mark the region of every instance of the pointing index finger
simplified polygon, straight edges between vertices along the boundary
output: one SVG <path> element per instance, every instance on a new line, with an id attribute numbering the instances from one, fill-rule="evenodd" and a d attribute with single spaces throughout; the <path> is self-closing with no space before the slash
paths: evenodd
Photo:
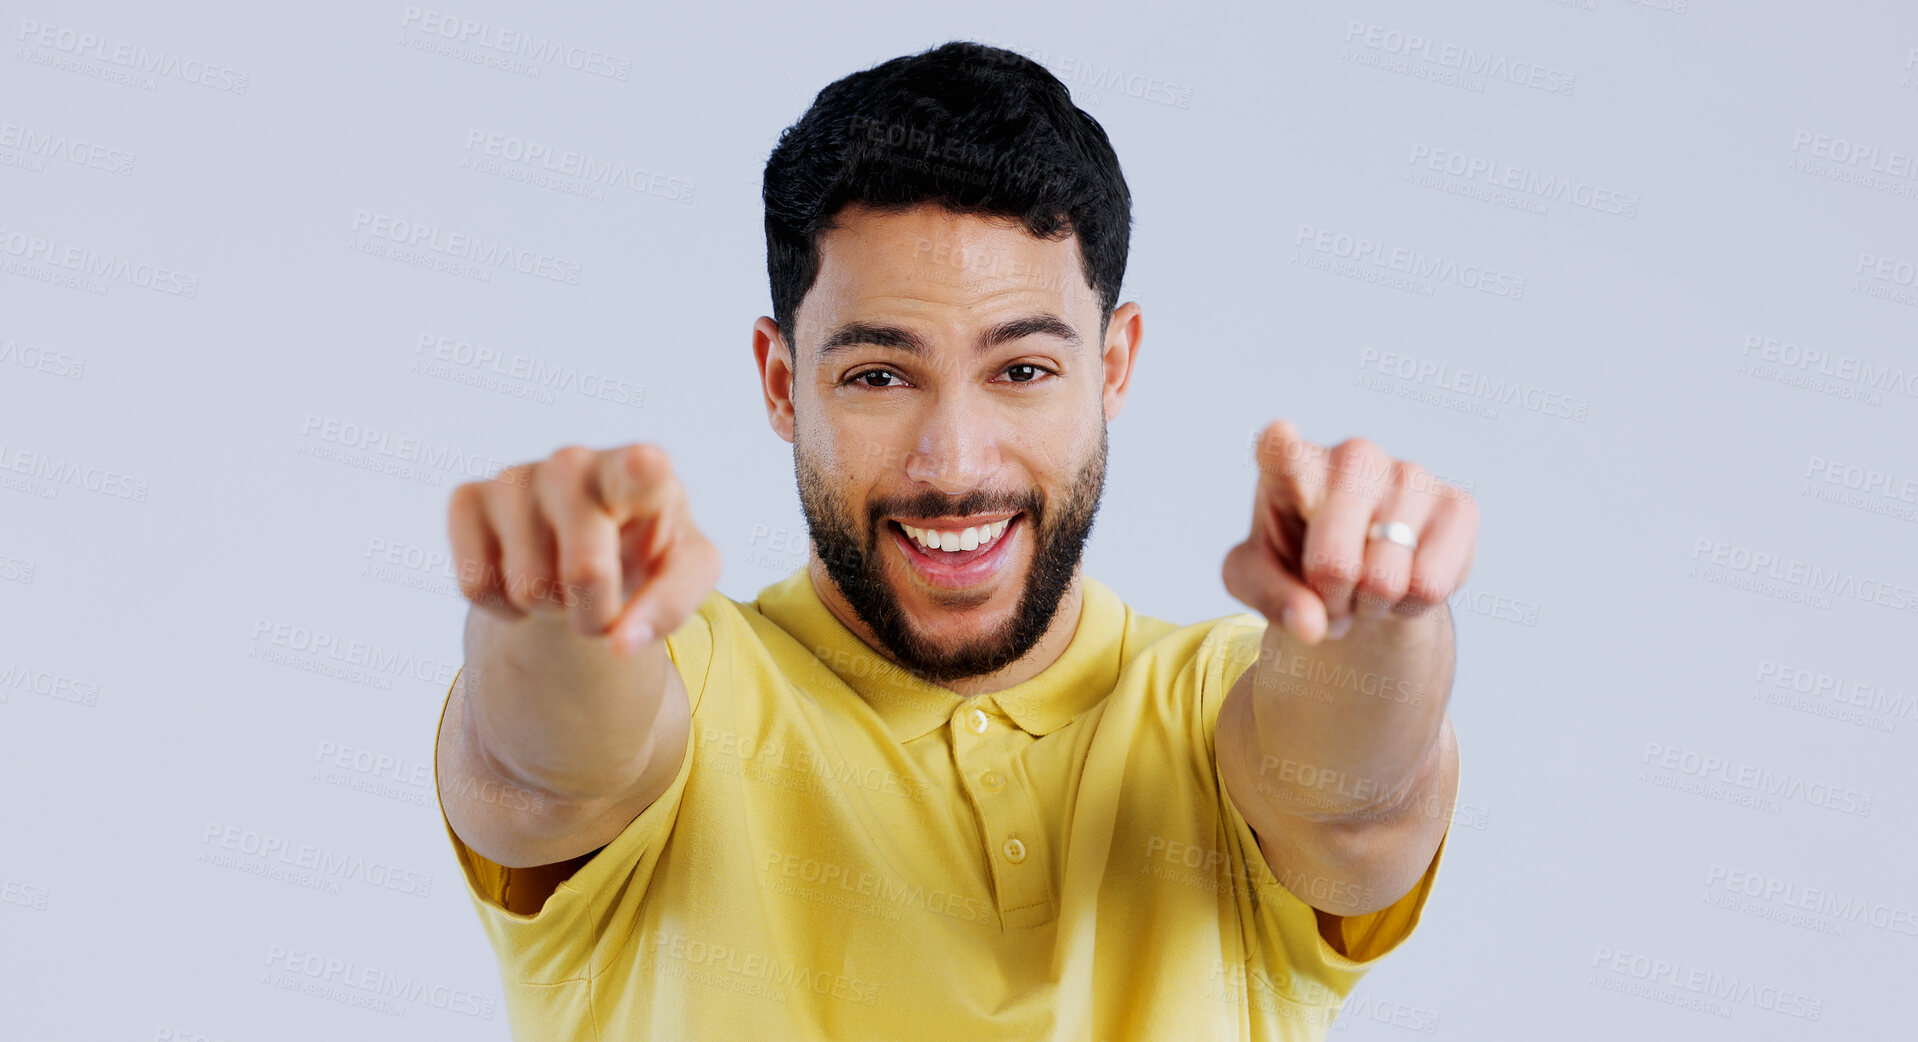
<path id="1" fill-rule="evenodd" d="M 596 474 L 596 488 L 599 499 L 616 522 L 622 524 L 635 519 L 645 520 L 661 513 L 670 501 L 672 469 L 668 456 L 661 448 L 648 444 L 633 444 L 602 452 Z"/>
<path id="2" fill-rule="evenodd" d="M 1327 450 L 1303 438 L 1294 424 L 1284 419 L 1272 421 L 1261 433 L 1257 450 L 1257 460 L 1260 470 L 1260 494 L 1262 502 L 1269 496 L 1297 511 L 1301 518 L 1310 521 L 1322 505 L 1326 494 Z"/>

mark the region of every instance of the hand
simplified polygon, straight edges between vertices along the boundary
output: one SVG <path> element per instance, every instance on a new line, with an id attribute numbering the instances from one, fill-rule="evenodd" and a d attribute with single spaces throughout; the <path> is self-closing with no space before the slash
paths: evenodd
<path id="1" fill-rule="evenodd" d="M 566 616 L 581 635 L 606 637 L 624 654 L 678 629 L 712 590 L 720 571 L 720 553 L 694 526 L 683 487 L 672 471 L 668 455 L 655 445 L 637 444 L 597 452 L 577 445 L 560 449 L 543 461 L 506 468 L 495 479 L 461 484 L 451 495 L 448 525 L 462 592 L 472 603 L 509 621 L 537 612 Z"/>
<path id="2" fill-rule="evenodd" d="M 1416 618 L 1451 596 L 1463 583 L 1472 563 L 1479 513 L 1469 494 L 1434 477 L 1417 464 L 1395 460 L 1364 438 L 1350 438 L 1329 450 L 1302 439 L 1293 423 L 1279 419 L 1263 430 L 1256 451 L 1260 469 L 1250 537 L 1227 553 L 1222 572 L 1228 592 L 1309 644 L 1343 636 L 1355 616 Z M 1407 524 L 1416 538 L 1416 549 L 1367 536 L 1375 521 Z"/>

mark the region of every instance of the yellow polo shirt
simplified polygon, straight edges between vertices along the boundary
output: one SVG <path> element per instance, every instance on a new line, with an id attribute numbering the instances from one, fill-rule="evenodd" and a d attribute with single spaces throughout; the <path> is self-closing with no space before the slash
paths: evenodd
<path id="1" fill-rule="evenodd" d="M 688 752 L 671 788 L 530 914 L 509 912 L 500 901 L 513 873 L 471 851 L 446 827 L 468 888 L 499 961 L 513 1037 L 526 1040 L 965 1040 L 1321 1040 L 1353 985 L 1417 926 L 1445 846 L 1413 889 L 1392 906 L 1366 915 L 1326 919 L 1329 944 L 1313 908 L 1276 881 L 1218 775 L 1212 734 L 1223 696 L 1256 655 L 1265 620 L 1246 613 L 1182 627 L 1135 613 L 1107 586 L 1083 576 L 1082 616 L 1067 651 L 1040 675 L 1000 692 L 968 698 L 914 679 L 867 647 L 824 607 L 803 567 L 744 604 L 714 592 L 666 644 L 694 706 Z"/>

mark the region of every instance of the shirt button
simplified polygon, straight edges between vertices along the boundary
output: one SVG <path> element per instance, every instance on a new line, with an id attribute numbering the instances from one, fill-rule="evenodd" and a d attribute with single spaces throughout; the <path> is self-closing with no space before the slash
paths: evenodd
<path id="1" fill-rule="evenodd" d="M 1011 838 L 1006 841 L 1002 848 L 1005 856 L 1009 861 L 1016 864 L 1023 862 L 1026 856 L 1026 850 L 1022 842 L 1016 838 Z"/>
<path id="2" fill-rule="evenodd" d="M 983 734 L 988 729 L 989 719 L 983 710 L 975 708 L 970 713 L 968 717 L 968 725 L 974 733 Z"/>
<path id="3" fill-rule="evenodd" d="M 996 793 L 1002 790 L 1004 784 L 1002 776 L 996 771 L 988 770 L 980 776 L 981 786 L 989 793 Z"/>

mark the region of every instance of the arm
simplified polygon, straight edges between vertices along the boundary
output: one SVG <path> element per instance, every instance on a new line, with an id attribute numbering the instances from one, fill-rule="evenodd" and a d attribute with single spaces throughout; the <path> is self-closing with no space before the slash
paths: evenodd
<path id="1" fill-rule="evenodd" d="M 486 858 L 507 867 L 543 866 L 579 859 L 609 842 L 671 785 L 686 750 L 690 717 L 688 693 L 659 638 L 628 658 L 616 655 L 601 642 L 579 637 L 561 620 L 537 617 L 506 624 L 475 608 L 467 620 L 466 663 L 453 685 L 437 740 L 437 785 L 448 820 L 463 842 Z M 568 691 L 567 711 L 559 713 L 542 692 Z"/>
<path id="2" fill-rule="evenodd" d="M 463 591 L 471 601 L 465 636 L 466 660 L 449 695 L 436 743 L 436 783 L 449 826 L 471 850 L 502 866 L 536 870 L 516 876 L 516 898 L 540 897 L 623 830 L 670 786 L 685 756 L 690 725 L 689 693 L 666 651 L 664 637 L 679 627 L 710 591 L 719 569 L 719 553 L 693 526 L 681 489 L 663 452 L 647 445 L 599 452 L 568 447 L 539 463 L 509 468 L 494 480 L 460 485 L 451 499 L 449 526 Z"/>
<path id="3" fill-rule="evenodd" d="M 1444 712 L 1451 681 L 1452 645 L 1449 612 L 1440 609 L 1414 633 L 1406 621 L 1356 622 L 1346 638 L 1314 648 L 1280 626 L 1268 626 L 1257 661 L 1239 676 L 1220 711 L 1215 742 L 1228 795 L 1257 834 L 1262 853 L 1277 880 L 1316 908 L 1336 915 L 1358 915 L 1392 905 L 1422 877 L 1448 827 L 1457 791 L 1458 755 L 1451 722 Z"/>
<path id="4" fill-rule="evenodd" d="M 1224 574 L 1229 591 L 1268 616 L 1257 659 L 1239 676 L 1219 714 L 1215 743 L 1228 796 L 1259 837 L 1260 848 L 1276 878 L 1326 914 L 1359 915 L 1390 906 L 1424 875 L 1448 828 L 1458 784 L 1458 745 L 1446 711 L 1455 663 L 1455 637 L 1447 599 L 1469 570 L 1478 519 L 1471 499 L 1413 465 L 1395 461 L 1359 438 L 1328 452 L 1301 439 L 1283 420 L 1267 428 L 1260 447 L 1261 477 L 1251 537 L 1227 556 Z M 1416 537 L 1415 547 L 1369 537 L 1374 521 L 1402 521 Z"/>

